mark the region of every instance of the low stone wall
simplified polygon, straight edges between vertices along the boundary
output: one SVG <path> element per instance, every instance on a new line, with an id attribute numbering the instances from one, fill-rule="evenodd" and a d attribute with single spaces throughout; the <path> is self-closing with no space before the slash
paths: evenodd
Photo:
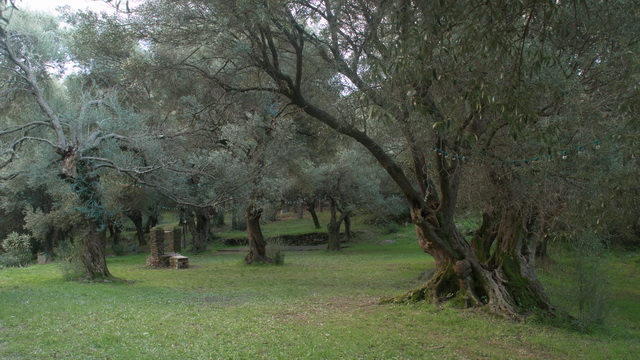
<path id="1" fill-rule="evenodd" d="M 309 246 L 326 244 L 328 241 L 328 233 L 324 232 L 317 233 L 311 233 L 295 235 L 284 235 L 265 239 L 269 242 L 279 240 L 283 245 L 298 246 Z M 227 238 L 223 239 L 223 244 L 229 246 L 244 246 L 248 245 L 248 239 L 244 236 L 239 238 Z M 343 236 L 343 241 L 345 241 L 344 234 L 340 234 Z"/>

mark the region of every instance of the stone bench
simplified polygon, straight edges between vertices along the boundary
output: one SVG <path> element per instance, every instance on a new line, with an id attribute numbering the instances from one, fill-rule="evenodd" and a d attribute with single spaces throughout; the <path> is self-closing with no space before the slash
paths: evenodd
<path id="1" fill-rule="evenodd" d="M 169 266 L 174 269 L 184 269 L 189 268 L 189 266 L 188 257 L 180 255 L 169 256 Z"/>

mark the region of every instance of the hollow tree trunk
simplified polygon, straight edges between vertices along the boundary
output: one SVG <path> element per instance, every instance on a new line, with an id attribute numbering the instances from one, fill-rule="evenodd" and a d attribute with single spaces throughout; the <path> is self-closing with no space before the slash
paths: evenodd
<path id="1" fill-rule="evenodd" d="M 143 224 L 143 220 L 142 211 L 135 209 L 124 212 L 125 216 L 129 217 L 133 223 L 136 229 L 136 234 L 138 241 L 139 246 L 143 246 L 147 244 L 144 235 L 145 233 Z"/>
<path id="2" fill-rule="evenodd" d="M 307 211 L 310 213 L 313 220 L 314 226 L 316 229 L 320 229 L 321 227 L 317 214 L 315 210 L 316 206 L 316 199 L 312 199 L 310 200 L 305 202 Z"/>
<path id="3" fill-rule="evenodd" d="M 272 262 L 272 259 L 269 259 L 266 254 L 266 242 L 262 233 L 260 224 L 260 220 L 262 213 L 262 209 L 256 207 L 254 203 L 250 203 L 246 208 L 245 213 L 247 228 L 247 233 L 249 245 L 249 252 L 245 258 L 245 263 L 247 264 L 268 262 Z"/>

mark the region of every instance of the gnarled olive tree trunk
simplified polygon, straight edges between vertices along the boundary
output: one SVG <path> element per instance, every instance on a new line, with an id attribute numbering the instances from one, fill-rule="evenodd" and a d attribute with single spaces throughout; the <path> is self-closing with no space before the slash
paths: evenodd
<path id="1" fill-rule="evenodd" d="M 81 255 L 81 260 L 86 270 L 87 278 L 92 280 L 103 279 L 112 277 L 107 267 L 105 253 L 106 255 L 106 229 L 104 225 L 92 220 L 87 220 L 86 224 L 88 233 L 86 238 L 84 240 Z"/>
<path id="2" fill-rule="evenodd" d="M 262 214 L 262 208 L 257 207 L 252 201 L 245 210 L 245 215 L 247 227 L 247 232 L 249 247 L 249 251 L 245 259 L 246 264 L 271 262 L 274 261 L 266 256 L 266 242 L 261 230 L 260 221 Z"/>
<path id="3" fill-rule="evenodd" d="M 465 239 L 458 229 L 454 221 L 454 214 L 459 182 L 456 178 L 460 165 L 447 166 L 445 159 L 440 159 L 441 165 L 440 188 L 442 196 L 438 207 L 434 210 L 418 206 L 411 208 L 412 220 L 416 226 L 417 236 L 421 248 L 435 259 L 436 266 L 434 274 L 424 285 L 400 297 L 393 299 L 395 301 L 415 301 L 425 299 L 435 301 L 453 301 L 464 307 L 485 306 L 495 313 L 520 319 L 522 313 L 535 308 L 550 312 L 554 310 L 539 281 L 535 269 L 535 217 L 524 209 L 513 204 L 509 206 L 494 206 L 492 212 L 484 214 L 482 223 L 470 243 Z"/>
<path id="4" fill-rule="evenodd" d="M 82 161 L 76 162 L 75 152 L 69 152 L 69 156 L 64 158 L 64 169 L 66 174 L 74 174 L 75 176 L 66 178 L 68 182 L 72 185 L 75 192 L 78 196 L 82 205 L 82 211 L 85 215 L 85 221 L 87 234 L 84 240 L 81 255 L 81 259 L 86 271 L 86 277 L 91 280 L 110 278 L 112 277 L 107 267 L 106 258 L 106 236 L 107 224 L 102 205 L 102 199 L 100 187 L 99 176 L 88 162 Z"/>

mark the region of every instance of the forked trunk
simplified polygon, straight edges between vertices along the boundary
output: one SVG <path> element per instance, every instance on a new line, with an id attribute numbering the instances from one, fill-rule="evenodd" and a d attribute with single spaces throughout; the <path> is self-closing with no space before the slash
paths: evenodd
<path id="1" fill-rule="evenodd" d="M 92 280 L 103 279 L 112 277 L 107 267 L 105 253 L 106 255 L 106 229 L 102 226 L 94 221 L 88 220 L 87 223 L 88 232 L 87 236 L 84 240 L 81 256 L 81 259 L 86 271 L 86 278 Z"/>
<path id="2" fill-rule="evenodd" d="M 144 234 L 143 218 L 142 214 L 140 210 L 135 209 L 125 212 L 125 215 L 130 218 L 134 225 L 136 229 L 136 234 L 138 241 L 138 246 L 142 246 L 146 245 L 146 242 Z"/>
<path id="3" fill-rule="evenodd" d="M 245 259 L 246 264 L 271 262 L 273 261 L 266 256 L 266 242 L 262 233 L 260 224 L 260 220 L 262 213 L 262 209 L 257 207 L 251 202 L 247 208 L 246 207 L 245 213 L 247 228 L 247 233 L 249 245 L 249 251 Z"/>
<path id="4" fill-rule="evenodd" d="M 316 229 L 320 229 L 321 227 L 315 208 L 316 208 L 316 201 L 314 200 L 312 201 L 306 202 L 306 207 L 307 211 L 311 214 L 313 220 L 314 226 Z"/>
<path id="5" fill-rule="evenodd" d="M 535 309 L 552 312 L 554 309 L 545 294 L 536 274 L 534 266 L 535 254 L 535 243 L 528 239 L 526 228 L 521 216 L 517 213 L 503 215 L 497 222 L 493 216 L 485 216 L 483 223 L 470 245 L 457 229 L 455 224 L 439 216 L 435 227 L 429 222 L 414 218 L 416 225 L 417 235 L 421 248 L 435 259 L 436 266 L 434 274 L 423 286 L 391 301 L 404 302 L 427 300 L 437 302 L 450 301 L 462 307 L 486 306 L 491 312 L 518 319 L 527 311 Z"/>

